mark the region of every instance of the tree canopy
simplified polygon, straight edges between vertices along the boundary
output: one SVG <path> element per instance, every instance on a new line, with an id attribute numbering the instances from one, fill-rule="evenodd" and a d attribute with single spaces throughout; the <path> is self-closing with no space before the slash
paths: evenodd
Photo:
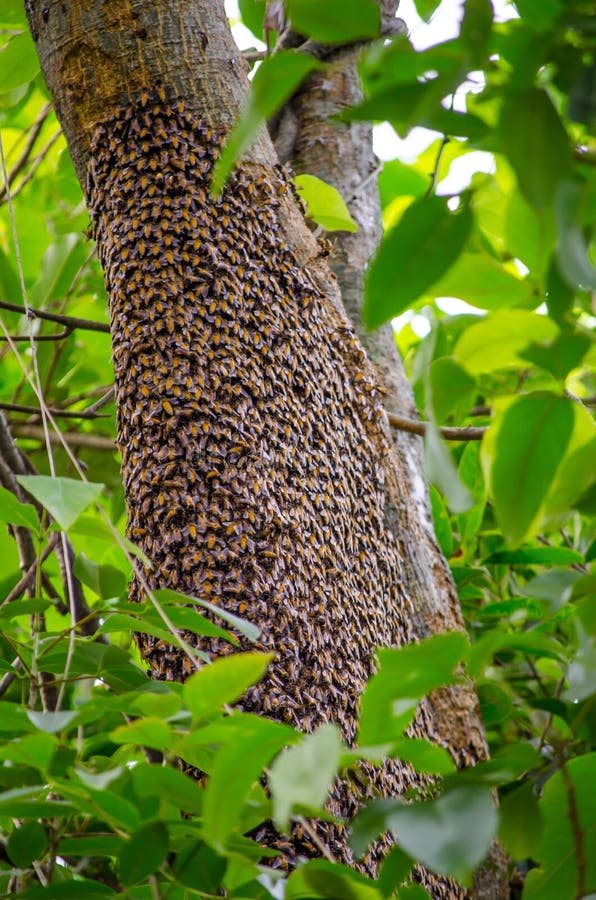
<path id="1" fill-rule="evenodd" d="M 406 648 L 379 648 L 377 669 L 361 699 L 357 747 L 347 748 L 332 724 L 307 735 L 230 707 L 267 670 L 267 654 L 237 653 L 208 665 L 182 638 L 183 631 L 217 637 L 236 647 L 239 635 L 255 641 L 256 627 L 200 600 L 164 590 L 137 606 L 126 601 L 134 545 L 125 538 L 124 503 L 115 446 L 107 301 L 83 197 L 45 86 L 20 0 L 3 0 L 0 12 L 0 114 L 3 178 L 0 193 L 0 320 L 3 336 L 0 411 L 0 555 L 3 561 L 0 589 L 0 759 L 0 893 L 30 897 L 154 897 L 417 898 L 427 894 L 407 877 L 417 863 L 468 886 L 497 835 L 509 856 L 512 894 L 530 900 L 596 895 L 596 710 L 594 485 L 594 228 L 596 220 L 596 34 L 589 0 L 516 0 L 513 19 L 498 21 L 489 0 L 466 0 L 458 37 L 417 51 L 402 29 L 380 40 L 379 6 L 371 0 L 286 0 L 286 14 L 305 41 L 293 49 L 278 48 L 274 17 L 261 0 L 240 0 L 241 20 L 273 49 L 250 55 L 258 64 L 249 101 L 223 149 L 212 190 L 217 192 L 260 128 L 326 58 L 311 47 L 361 43 L 362 103 L 343 112 L 344 120 L 388 122 L 402 138 L 417 126 L 432 130 L 437 138 L 413 163 L 386 161 L 378 175 L 386 233 L 366 277 L 363 321 L 371 330 L 410 310 L 426 321 L 423 338 L 409 322 L 395 334 L 425 423 L 393 418 L 393 427 L 423 433 L 435 531 L 456 583 L 468 633 L 438 635 Z M 337 863 L 312 828 L 339 773 L 362 779 L 361 760 L 377 761 L 391 755 L 432 778 L 433 789 L 368 803 L 350 826 L 350 843 L 358 859 L 385 830 L 397 841 L 375 880 Z M 476 683 L 491 752 L 491 760 L 459 772 L 442 746 L 406 734 L 422 697 L 461 678 L 462 665 Z M 269 818 L 282 833 L 298 825 L 321 855 L 289 873 L 261 864 L 266 851 L 248 834 Z M 314 229 L 354 229 L 344 198 L 308 173 L 295 179 Z M 139 630 L 186 654 L 189 676 L 184 685 L 150 680 L 130 635 Z M 491 153 L 495 164 L 450 196 L 441 187 L 453 164 L 477 150 Z M 178 758 L 208 774 L 203 786 L 178 769 Z M 440 2 L 415 0 L 420 16 L 432 17 Z M 64 593 L 70 565 L 83 589 Z M 461 314 L 445 297 L 467 303 Z"/>

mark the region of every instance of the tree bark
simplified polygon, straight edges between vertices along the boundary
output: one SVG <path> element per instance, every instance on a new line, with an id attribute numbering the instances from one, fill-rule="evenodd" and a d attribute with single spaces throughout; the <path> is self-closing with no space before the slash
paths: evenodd
<path id="1" fill-rule="evenodd" d="M 456 601 L 448 587 L 426 599 L 414 588 L 403 564 L 410 551 L 411 510 L 408 481 L 390 433 L 377 372 L 366 356 L 344 312 L 336 280 L 305 223 L 266 133 L 262 132 L 219 199 L 209 197 L 210 169 L 247 93 L 246 67 L 232 40 L 222 4 L 207 0 L 170 0 L 155 4 L 134 0 L 67 0 L 59 5 L 26 0 L 31 31 L 90 209 L 110 303 L 118 426 L 130 535 L 154 562 L 144 574 L 152 587 L 167 587 L 208 599 L 260 626 L 260 646 L 277 654 L 267 678 L 247 693 L 242 705 L 308 730 L 329 719 L 339 723 L 348 742 L 354 739 L 358 698 L 369 675 L 375 646 L 401 644 L 439 629 L 462 627 Z M 417 727 L 471 762 L 485 756 L 484 739 L 470 693 L 443 695 L 452 719 L 449 732 L 437 734 L 434 711 L 422 707 Z M 184 679 L 184 658 L 146 637 L 141 647 L 155 677 Z M 385 793 L 402 792 L 413 780 L 412 772 L 395 762 L 370 778 Z M 358 799 L 345 786 L 337 789 L 333 811 L 351 815 Z M 446 881 L 429 878 L 434 896 L 460 896 L 460 890 Z M 338 858 L 351 861 L 342 835 L 324 831 Z M 190 636 L 191 641 L 214 654 L 227 653 L 227 645 Z"/>

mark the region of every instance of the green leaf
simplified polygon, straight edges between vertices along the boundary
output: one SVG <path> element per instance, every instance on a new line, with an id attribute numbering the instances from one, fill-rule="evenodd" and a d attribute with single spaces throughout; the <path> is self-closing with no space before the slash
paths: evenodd
<path id="1" fill-rule="evenodd" d="M 225 621 L 252 642 L 255 642 L 260 637 L 260 629 L 252 623 L 233 614 L 209 602 L 193 596 L 192 602 L 197 605 L 210 611 L 217 617 Z M 158 596 L 162 592 L 156 592 Z"/>
<path id="2" fill-rule="evenodd" d="M 292 51 L 280 51 L 263 62 L 255 75 L 249 100 L 228 138 L 220 158 L 215 166 L 211 188 L 213 194 L 218 194 L 223 187 L 236 161 L 247 149 L 257 135 L 262 124 L 276 112 L 293 94 L 308 74 L 321 66 L 312 56 Z"/>
<path id="3" fill-rule="evenodd" d="M 382 861 L 378 878 L 378 884 L 380 889 L 385 897 L 393 896 L 394 890 L 406 880 L 415 862 L 399 847 L 394 845 Z"/>
<path id="4" fill-rule="evenodd" d="M 382 208 L 385 209 L 394 199 L 408 196 L 419 197 L 426 193 L 429 183 L 429 179 L 411 167 L 397 159 L 385 162 L 378 180 L 379 190 Z"/>
<path id="5" fill-rule="evenodd" d="M 129 886 L 143 881 L 160 867 L 166 858 L 168 851 L 169 834 L 165 825 L 160 822 L 154 822 L 143 826 L 134 833 L 129 840 L 123 842 L 118 857 L 118 870 L 121 881 L 124 885 Z"/>
<path id="6" fill-rule="evenodd" d="M 89 507 L 100 495 L 105 485 L 61 477 L 52 477 L 40 475 L 30 476 L 18 475 L 16 481 L 47 509 L 62 529 L 67 530 L 72 525 L 85 509 Z"/>
<path id="7" fill-rule="evenodd" d="M 227 860 L 214 852 L 212 848 L 201 841 L 192 841 L 189 845 L 177 853 L 174 868 L 176 879 L 183 885 L 193 890 L 193 894 L 199 891 L 211 896 L 220 896 L 221 881 L 225 871 L 227 861 L 231 861 L 232 857 L 228 855 Z"/>
<path id="8" fill-rule="evenodd" d="M 504 848 L 513 860 L 523 860 L 533 855 L 541 837 L 543 826 L 542 818 L 533 784 L 528 781 L 519 788 L 501 798 L 499 808 L 499 838 Z"/>
<path id="9" fill-rule="evenodd" d="M 200 814 L 202 809 L 203 790 L 195 780 L 177 769 L 152 764 L 140 763 L 132 770 L 131 777 L 135 792 L 138 797 L 161 797 L 188 813 Z"/>
<path id="10" fill-rule="evenodd" d="M 378 252 L 371 265 L 366 284 L 366 296 L 363 311 L 364 322 L 369 329 L 375 328 L 397 315 L 424 293 L 453 265 L 465 244 L 471 229 L 473 220 L 471 211 L 467 203 L 456 213 L 451 212 L 443 198 L 434 196 L 417 200 L 407 208 L 399 223 L 385 235 Z"/>
<path id="11" fill-rule="evenodd" d="M 0 748 L 0 758 L 15 763 L 28 765 L 42 772 L 46 772 L 56 750 L 57 743 L 55 738 L 49 733 L 41 733 L 37 732 L 3 744 Z"/>
<path id="12" fill-rule="evenodd" d="M 429 420 L 426 426 L 426 432 L 424 445 L 425 453 L 425 468 L 429 480 L 435 483 L 445 496 L 450 510 L 454 513 L 463 513 L 473 505 L 473 499 L 468 490 L 460 479 L 451 454 L 433 421 Z"/>
<path id="13" fill-rule="evenodd" d="M 516 0 L 515 5 L 521 17 L 522 16 L 529 27 L 539 32 L 547 32 L 551 30 L 564 9 L 564 0 Z"/>
<path id="14" fill-rule="evenodd" d="M 40 712 L 32 710 L 28 710 L 27 715 L 32 724 L 40 730 L 50 734 L 55 734 L 59 732 L 67 730 L 74 720 L 78 718 L 78 711 L 67 711 L 69 710 L 60 711 Z"/>
<path id="15" fill-rule="evenodd" d="M 285 900 L 318 900 L 323 897 L 332 900 L 381 900 L 382 896 L 374 882 L 350 868 L 336 863 L 331 863 L 326 860 L 319 859 L 309 861 L 295 870 L 287 881 L 285 896 Z"/>
<path id="16" fill-rule="evenodd" d="M 379 6 L 372 0 L 327 0 L 323 3 L 318 0 L 286 0 L 286 8 L 294 30 L 319 42 L 328 44 L 347 43 L 361 39 L 378 37 L 380 29 Z"/>
<path id="17" fill-rule="evenodd" d="M 205 792 L 203 809 L 204 839 L 218 852 L 223 852 L 229 837 L 238 824 L 244 801 L 252 785 L 259 777 L 264 769 L 284 745 L 295 742 L 299 735 L 291 729 L 270 720 L 247 714 L 224 719 L 230 741 L 217 753 Z M 220 722 L 220 729 L 224 729 L 224 724 Z"/>
<path id="18" fill-rule="evenodd" d="M 467 413 L 474 399 L 476 387 L 476 381 L 453 357 L 443 356 L 431 363 L 429 373 L 432 403 L 436 422 L 444 422 L 453 414 L 457 420 Z"/>
<path id="19" fill-rule="evenodd" d="M 45 829 L 41 823 L 34 821 L 28 821 L 13 830 L 7 842 L 6 849 L 11 860 L 19 868 L 28 868 L 33 861 L 42 859 L 49 842 Z"/>
<path id="20" fill-rule="evenodd" d="M 273 802 L 273 821 L 278 830 L 285 831 L 289 826 L 290 821 L 294 813 L 316 813 L 322 809 L 328 797 L 329 791 L 336 777 L 342 749 L 342 741 L 336 726 L 329 723 L 320 727 L 315 733 L 307 735 L 297 744 L 278 756 L 271 766 L 268 780 Z"/>
<path id="21" fill-rule="evenodd" d="M 31 529 L 35 533 L 39 533 L 39 522 L 36 509 L 30 504 L 22 502 L 10 491 L 4 487 L 0 485 L 0 521 Z"/>
<path id="22" fill-rule="evenodd" d="M 596 754 L 591 753 L 571 760 L 564 765 L 564 769 L 557 772 L 546 783 L 539 805 L 544 827 L 539 846 L 534 850 L 533 857 L 540 867 L 527 873 L 522 900 L 560 900 L 564 897 L 581 897 L 596 891 L 596 781 L 594 777 Z"/>
<path id="23" fill-rule="evenodd" d="M 118 727 L 110 733 L 110 738 L 117 744 L 134 744 L 164 751 L 169 747 L 172 737 L 170 726 L 159 718 L 153 717 L 144 717 Z"/>
<path id="24" fill-rule="evenodd" d="M 571 288 L 592 291 L 596 290 L 596 271 L 590 259 L 581 220 L 582 190 L 579 185 L 570 181 L 566 181 L 559 185 L 555 199 L 555 212 L 558 232 L 557 247 L 557 261 L 560 272 Z"/>
<path id="25" fill-rule="evenodd" d="M 0 94 L 5 93 L 31 81 L 36 75 L 40 68 L 39 59 L 29 31 L 27 30 L 12 37 L 0 50 Z"/>
<path id="26" fill-rule="evenodd" d="M 584 558 L 579 552 L 567 547 L 528 547 L 521 547 L 516 550 L 493 552 L 483 562 L 490 564 L 529 565 L 578 564 L 584 563 Z"/>
<path id="27" fill-rule="evenodd" d="M 205 718 L 217 711 L 225 704 L 230 704 L 239 699 L 249 687 L 261 679 L 273 657 L 273 654 L 243 653 L 217 659 L 191 676 L 184 684 L 183 693 L 184 701 L 196 719 Z"/>
<path id="28" fill-rule="evenodd" d="M 580 332 L 571 334 L 567 333 L 560 334 L 553 342 L 547 345 L 541 344 L 531 344 L 521 353 L 522 357 L 550 372 L 558 381 L 564 381 L 567 375 L 575 368 L 579 367 L 584 357 L 589 350 L 592 343 L 588 335 Z"/>
<path id="29" fill-rule="evenodd" d="M 52 606 L 51 600 L 34 599 L 21 601 L 14 601 L 0 608 L 0 619 L 10 619 L 25 615 L 33 615 L 44 611 Z"/>
<path id="30" fill-rule="evenodd" d="M 45 307 L 52 299 L 63 299 L 71 285 L 74 277 L 77 273 L 85 259 L 87 252 L 80 235 L 75 233 L 58 236 L 49 246 L 43 257 L 38 278 L 31 290 L 30 301 L 32 306 L 39 307 Z"/>
<path id="31" fill-rule="evenodd" d="M 458 339 L 453 352 L 454 357 L 472 375 L 493 372 L 512 367 L 524 368 L 525 364 L 521 354 L 531 342 L 553 341 L 559 332 L 558 328 L 550 318 L 523 310 L 503 310 L 485 318 L 467 328 Z"/>
<path id="32" fill-rule="evenodd" d="M 133 703 L 133 708 L 136 713 L 149 717 L 155 717 L 166 719 L 176 714 L 182 707 L 182 698 L 177 694 L 170 692 L 164 693 L 160 692 L 146 691 L 137 696 Z"/>
<path id="33" fill-rule="evenodd" d="M 299 195 L 306 204 L 306 216 L 329 231 L 339 231 L 356 232 L 358 227 L 351 215 L 345 202 L 338 190 L 315 176 L 304 174 L 295 176 L 296 189 Z"/>
<path id="34" fill-rule="evenodd" d="M 538 305 L 540 298 L 533 299 L 533 289 L 529 282 L 512 274 L 504 268 L 503 264 L 487 254 L 475 253 L 463 253 L 442 279 L 432 288 L 432 295 L 436 297 L 458 297 L 473 306 L 487 310 L 526 305 Z"/>
<path id="35" fill-rule="evenodd" d="M 108 599 L 121 596 L 126 591 L 128 579 L 122 571 L 109 564 L 99 565 L 87 557 L 83 552 L 76 557 L 73 569 L 75 575 L 99 596 L 104 599 Z"/>
<path id="36" fill-rule="evenodd" d="M 448 559 L 452 556 L 454 547 L 453 535 L 448 512 L 441 496 L 433 484 L 429 484 L 429 497 L 431 505 L 435 535 L 438 542 L 444 555 Z"/>
<path id="37" fill-rule="evenodd" d="M 547 271 L 555 241 L 555 227 L 554 218 L 549 215 L 540 215 L 532 208 L 519 191 L 515 189 L 512 193 L 506 212 L 504 235 L 507 248 L 514 257 L 520 259 L 534 275 L 542 274 Z"/>
<path id="38" fill-rule="evenodd" d="M 489 791 L 474 786 L 463 786 L 449 791 L 436 799 L 407 805 L 401 800 L 378 801 L 373 805 L 380 811 L 383 829 L 389 829 L 402 849 L 434 871 L 465 882 L 469 881 L 471 873 L 483 859 L 496 832 L 498 819 Z M 370 836 L 362 826 L 362 814 L 358 814 L 354 821 L 352 841 L 361 849 L 368 844 Z"/>
<path id="39" fill-rule="evenodd" d="M 436 775 L 448 775 L 454 772 L 455 768 L 453 761 L 449 753 L 442 747 L 431 743 L 427 740 L 416 738 L 402 738 L 401 740 L 394 742 L 389 755 L 411 765 L 416 771 Z"/>
<path id="40" fill-rule="evenodd" d="M 547 93 L 539 88 L 508 96 L 503 105 L 500 123 L 501 141 L 505 152 L 517 176 L 520 189 L 528 201 L 538 212 L 542 212 L 552 204 L 557 186 L 568 174 L 571 160 L 568 135 Z"/>
<path id="41" fill-rule="evenodd" d="M 439 6 L 442 0 L 414 0 L 417 12 L 422 19 L 427 22 L 432 18 L 432 16 Z"/>
<path id="42" fill-rule="evenodd" d="M 467 641 L 463 633 L 453 632 L 428 638 L 418 644 L 405 646 L 398 649 L 382 649 L 378 651 L 379 666 L 377 671 L 369 680 L 362 697 L 358 740 L 361 745 L 392 743 L 399 740 L 412 719 L 418 704 L 422 697 L 439 686 L 452 683 L 454 670 L 465 651 Z"/>
<path id="43" fill-rule="evenodd" d="M 263 0 L 239 0 L 238 4 L 243 23 L 245 24 L 257 39 L 263 40 L 263 26 L 266 4 Z"/>
<path id="44" fill-rule="evenodd" d="M 563 458 L 572 433 L 574 421 L 573 403 L 567 398 L 549 394 L 532 394 L 516 398 L 507 408 L 502 416 L 497 416 L 489 433 L 491 438 L 483 440 L 481 454 L 486 480 L 493 497 L 498 521 L 509 544 L 515 549 L 530 532 Z"/>
<path id="45" fill-rule="evenodd" d="M 466 0 L 464 8 L 464 14 L 460 30 L 460 38 L 470 58 L 470 66 L 475 67 L 480 67 L 484 65 L 486 60 L 486 51 L 491 32 L 493 17 L 493 9 L 490 0 Z"/>

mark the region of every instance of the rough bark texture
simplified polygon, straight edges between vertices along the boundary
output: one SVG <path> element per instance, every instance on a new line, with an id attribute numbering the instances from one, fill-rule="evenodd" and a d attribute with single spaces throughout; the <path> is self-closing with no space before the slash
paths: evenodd
<path id="1" fill-rule="evenodd" d="M 77 0 L 49 5 L 31 0 L 27 4 L 32 34 L 89 203 L 110 300 L 120 448 L 131 535 L 152 558 L 155 571 L 145 573 L 151 583 L 202 596 L 254 621 L 262 630 L 262 646 L 278 654 L 267 679 L 248 694 L 244 706 L 308 729 L 333 718 L 351 741 L 357 700 L 371 668 L 371 652 L 378 644 L 398 644 L 442 627 L 461 627 L 457 607 L 447 592 L 445 609 L 415 608 L 404 575 L 403 557 L 409 552 L 406 479 L 388 428 L 377 376 L 343 312 L 336 281 L 304 222 L 266 134 L 262 134 L 219 201 L 208 197 L 209 174 L 224 132 L 235 117 L 247 89 L 245 68 L 232 41 L 222 4 L 207 0 L 148 3 L 137 0 Z M 484 739 L 465 695 L 457 728 L 439 736 L 429 707 L 421 710 L 418 727 L 470 762 L 485 755 Z M 183 659 L 147 638 L 142 648 L 157 677 L 184 678 Z M 396 763 L 372 777 L 385 794 L 403 791 L 413 774 Z M 336 792 L 335 810 L 351 814 L 357 799 L 345 785 Z M 446 881 L 429 879 L 433 896 L 460 896 L 460 890 Z M 350 861 L 341 835 L 335 852 Z M 227 647 L 201 642 L 202 647 L 221 654 Z"/>
<path id="2" fill-rule="evenodd" d="M 373 151 L 372 128 L 367 122 L 340 123 L 336 117 L 347 107 L 358 104 L 363 98 L 357 67 L 362 46 L 352 46 L 331 51 L 327 48 L 313 48 L 325 53 L 326 69 L 311 76 L 291 101 L 280 120 L 284 133 L 283 122 L 291 119 L 292 140 L 282 148 L 284 162 L 289 162 L 296 173 L 305 172 L 315 175 L 338 189 L 358 225 L 358 231 L 333 234 L 330 265 L 337 277 L 344 307 L 356 332 L 376 370 L 385 393 L 384 405 L 388 412 L 412 418 L 417 417 L 413 394 L 389 325 L 370 333 L 364 329 L 360 313 L 363 300 L 365 271 L 381 240 L 382 222 L 377 180 L 377 161 Z M 424 627 L 431 632 L 463 625 L 457 595 L 451 574 L 435 539 L 423 463 L 422 439 L 398 430 L 393 436 L 398 459 L 396 473 L 399 484 L 399 525 L 397 529 L 408 596 L 424 619 Z M 458 764 L 465 765 L 483 756 L 486 750 L 475 694 L 471 686 L 437 693 L 434 713 L 444 720 L 437 728 L 443 736 L 452 735 L 451 742 Z M 464 732 L 471 736 L 468 753 L 463 752 L 461 740 Z"/>
<path id="3" fill-rule="evenodd" d="M 418 418 L 413 395 L 390 325 L 367 333 L 361 318 L 365 272 L 381 240 L 383 228 L 377 180 L 378 162 L 373 150 L 372 127 L 364 122 L 341 123 L 337 117 L 345 108 L 359 104 L 363 98 L 358 68 L 362 45 L 332 49 L 313 46 L 312 53 L 325 58 L 326 69 L 309 77 L 278 118 L 271 133 L 278 153 L 297 173 L 311 173 L 338 189 L 358 225 L 357 233 L 339 232 L 333 235 L 330 266 L 338 278 L 343 304 L 357 334 L 375 368 L 385 392 L 384 405 L 389 413 Z M 400 505 L 398 530 L 407 596 L 423 615 L 425 627 L 431 632 L 453 626 L 453 621 L 461 622 L 458 599 L 452 576 L 435 538 L 424 469 L 422 439 L 398 430 L 393 434 L 398 461 Z M 447 743 L 458 765 L 466 766 L 488 754 L 476 697 L 471 683 L 435 692 L 428 701 L 428 712 L 433 716 L 436 731 Z M 475 885 L 475 895 L 484 898 L 507 896 L 505 861 L 499 848 L 495 846 L 488 867 L 480 872 Z M 469 744 L 461 743 L 464 734 L 469 735 Z M 288 38 L 291 43 L 300 44 L 300 38 Z M 388 20 L 388 31 L 394 30 Z"/>

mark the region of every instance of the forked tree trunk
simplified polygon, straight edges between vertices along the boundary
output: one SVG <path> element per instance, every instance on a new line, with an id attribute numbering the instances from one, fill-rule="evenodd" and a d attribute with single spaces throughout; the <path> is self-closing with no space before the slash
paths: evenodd
<path id="1" fill-rule="evenodd" d="M 339 723 L 348 742 L 354 739 L 357 701 L 370 671 L 375 646 L 400 644 L 437 629 L 462 627 L 456 601 L 450 588 L 425 599 L 405 578 L 410 516 L 407 477 L 389 432 L 377 372 L 364 353 L 344 311 L 336 281 L 300 213 L 267 136 L 262 133 L 219 200 L 209 198 L 210 171 L 222 139 L 247 93 L 246 70 L 231 37 L 222 4 L 213 0 L 117 0 L 66 0 L 58 5 L 29 0 L 26 4 L 33 36 L 92 216 L 110 302 L 120 450 L 131 536 L 154 562 L 145 574 L 150 584 L 204 597 L 260 626 L 262 647 L 276 652 L 269 676 L 243 700 L 243 706 L 308 730 L 329 719 Z M 417 728 L 447 745 L 458 759 L 473 763 L 487 753 L 471 691 L 445 692 L 421 709 Z M 156 677 L 184 678 L 184 657 L 163 650 L 147 637 L 141 647 Z M 400 792 L 411 782 L 412 774 L 396 762 L 372 777 L 383 793 Z M 335 796 L 335 811 L 351 814 L 357 799 L 341 786 Z M 459 889 L 439 879 L 426 880 L 435 896 L 459 896 Z M 342 836 L 327 832 L 337 856 L 350 861 Z M 201 640 L 201 647 L 222 654 L 228 648 Z"/>

